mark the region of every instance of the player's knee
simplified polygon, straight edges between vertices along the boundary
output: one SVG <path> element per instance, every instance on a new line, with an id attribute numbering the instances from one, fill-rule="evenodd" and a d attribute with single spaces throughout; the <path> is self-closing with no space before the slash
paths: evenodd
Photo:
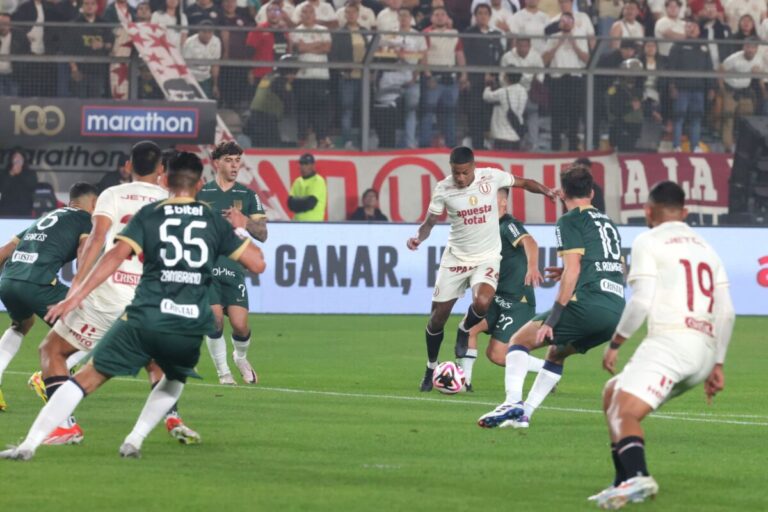
<path id="1" fill-rule="evenodd" d="M 492 301 L 492 297 L 478 296 L 473 302 L 472 307 L 475 312 L 478 316 L 485 316 L 489 309 Z"/>
<path id="2" fill-rule="evenodd" d="M 19 333 L 23 336 L 27 334 L 32 328 L 34 321 L 34 317 L 29 318 L 21 321 L 16 320 L 12 320 L 11 329 Z"/>
<path id="3" fill-rule="evenodd" d="M 614 394 L 615 384 L 614 379 L 610 379 L 606 384 L 603 389 L 603 409 L 606 413 L 611 405 L 613 398 Z"/>
<path id="4" fill-rule="evenodd" d="M 222 337 L 223 335 L 223 330 L 222 326 L 218 325 L 216 325 L 216 330 L 209 333 L 208 337 L 212 339 L 217 339 Z"/>
<path id="5" fill-rule="evenodd" d="M 486 355 L 489 360 L 493 363 L 499 366 L 506 366 L 506 347 L 502 346 L 501 350 L 492 345 L 489 345 L 486 350 Z"/>

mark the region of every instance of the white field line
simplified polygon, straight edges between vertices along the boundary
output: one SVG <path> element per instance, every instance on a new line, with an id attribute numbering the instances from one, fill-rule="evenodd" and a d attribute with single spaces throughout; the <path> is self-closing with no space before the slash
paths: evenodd
<path id="1" fill-rule="evenodd" d="M 453 400 L 448 397 L 440 398 L 433 398 L 418 396 L 413 396 L 342 392 L 261 386 L 231 386 L 219 384 L 192 382 L 188 382 L 187 386 L 226 389 L 231 389 L 279 393 L 298 394 L 333 397 L 384 400 L 425 402 L 436 402 L 446 404 L 495 407 L 499 403 L 460 399 Z M 668 420 L 720 424 L 768 427 L 768 422 L 748 421 L 726 418 L 747 418 L 768 419 L 768 416 L 754 415 L 693 413 L 679 412 L 652 413 L 651 418 Z M 592 409 L 543 406 L 540 408 L 552 411 L 582 414 L 603 414 L 602 410 Z M 122 377 L 113 380 L 124 382 L 131 382 L 146 385 L 146 381 L 138 378 Z M 31 372 L 8 371 L 4 374 L 29 376 Z"/>

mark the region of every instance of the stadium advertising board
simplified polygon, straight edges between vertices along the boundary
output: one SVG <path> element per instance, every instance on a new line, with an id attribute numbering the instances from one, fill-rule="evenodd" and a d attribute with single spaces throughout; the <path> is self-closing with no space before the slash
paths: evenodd
<path id="1" fill-rule="evenodd" d="M 32 144 L 44 141 L 73 142 L 86 141 L 133 142 L 144 139 L 151 139 L 175 144 L 188 143 L 212 143 L 214 139 L 216 112 L 215 102 L 204 101 L 167 103 L 160 101 L 138 101 L 128 102 L 51 98 L 10 98 L 0 98 L 0 139 L 12 140 L 16 143 Z"/>
<path id="2" fill-rule="evenodd" d="M 263 275 L 245 280 L 252 312 L 279 313 L 428 314 L 441 252 L 448 235 L 448 225 L 435 226 L 430 238 L 416 252 L 407 250 L 404 242 L 417 231 L 414 224 L 363 224 L 271 223 L 269 229 L 269 239 L 263 246 L 268 268 Z M 700 228 L 700 232 L 714 246 L 726 265 L 737 314 L 768 315 L 768 228 Z M 540 265 L 547 266 L 558 265 L 555 247 L 554 225 L 536 225 L 528 228 L 540 245 Z M 548 282 L 536 292 L 537 310 L 544 311 L 554 302 L 556 285 Z M 28 226 L 30 221 L 2 220 L 0 224 L 0 236 L 7 240 Z M 629 253 L 633 239 L 648 228 L 623 226 L 619 228 L 623 243 L 623 252 Z M 63 281 L 71 279 L 73 269 L 69 267 L 62 272 Z M 457 307 L 467 309 L 468 294 Z"/>

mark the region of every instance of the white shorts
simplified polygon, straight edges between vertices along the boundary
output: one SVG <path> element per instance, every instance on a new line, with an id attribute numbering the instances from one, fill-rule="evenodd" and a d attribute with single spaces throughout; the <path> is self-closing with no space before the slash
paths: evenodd
<path id="1" fill-rule="evenodd" d="M 495 257 L 479 263 L 467 264 L 460 261 L 451 256 L 446 257 L 447 250 L 441 261 L 433 294 L 433 302 L 445 302 L 462 297 L 467 289 L 479 283 L 486 283 L 496 289 L 498 281 L 501 256 Z"/>
<path id="2" fill-rule="evenodd" d="M 687 330 L 680 330 L 651 336 L 644 339 L 621 373 L 612 379 L 615 384 L 615 391 L 622 390 L 639 398 L 656 410 L 665 402 L 705 381 L 710 374 L 716 362 L 715 342 L 713 338 Z"/>
<path id="3" fill-rule="evenodd" d="M 81 306 L 56 322 L 53 327 L 54 331 L 76 349 L 89 352 L 94 348 L 122 313 L 124 310 L 114 311 L 100 311 L 93 307 L 93 301 L 89 295 L 83 302 Z"/>

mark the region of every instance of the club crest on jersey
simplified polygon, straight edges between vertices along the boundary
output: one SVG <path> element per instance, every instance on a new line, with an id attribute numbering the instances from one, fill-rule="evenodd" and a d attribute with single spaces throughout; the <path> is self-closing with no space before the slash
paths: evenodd
<path id="1" fill-rule="evenodd" d="M 470 196 L 469 198 L 469 202 L 471 206 L 475 206 L 477 205 L 479 201 L 477 197 L 475 196 Z"/>
<path id="2" fill-rule="evenodd" d="M 479 184 L 479 188 L 480 192 L 486 195 L 490 194 L 492 189 L 491 184 L 487 182 L 482 182 Z"/>
<path id="3" fill-rule="evenodd" d="M 238 210 L 242 210 L 243 204 L 242 200 L 233 200 L 233 207 L 237 209 Z"/>

